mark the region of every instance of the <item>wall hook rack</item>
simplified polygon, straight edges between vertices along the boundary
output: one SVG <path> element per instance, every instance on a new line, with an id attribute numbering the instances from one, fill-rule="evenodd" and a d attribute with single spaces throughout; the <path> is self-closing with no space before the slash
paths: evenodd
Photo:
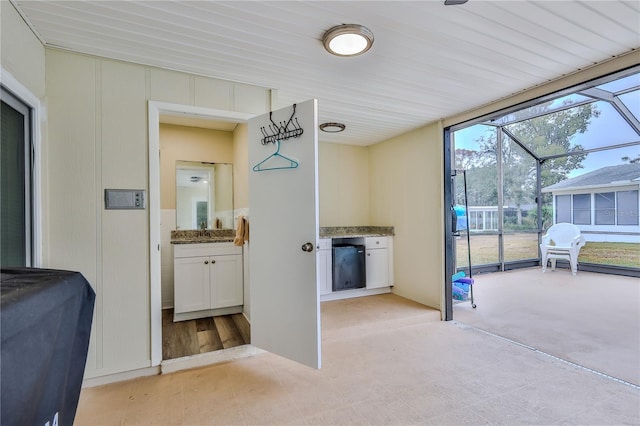
<path id="1" fill-rule="evenodd" d="M 303 130 L 301 127 L 295 114 L 296 110 L 296 104 L 293 104 L 293 111 L 288 121 L 282 121 L 278 124 L 272 120 L 272 112 L 269 113 L 269 118 L 272 124 L 268 124 L 268 129 L 264 126 L 260 129 L 263 135 L 262 144 L 266 145 L 270 143 L 274 143 L 294 137 L 298 137 L 303 134 Z"/>

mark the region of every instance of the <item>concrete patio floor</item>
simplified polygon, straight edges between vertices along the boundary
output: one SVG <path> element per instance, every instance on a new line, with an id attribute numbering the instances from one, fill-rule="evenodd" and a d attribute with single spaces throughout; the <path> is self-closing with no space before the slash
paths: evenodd
<path id="1" fill-rule="evenodd" d="M 560 269 L 543 273 L 539 267 L 498 273 L 475 275 L 474 298 L 477 308 L 473 309 L 469 302 L 455 303 L 453 310 L 453 320 L 527 346 L 594 371 L 640 387 L 640 279 L 579 271 L 575 277 L 568 270 Z"/>

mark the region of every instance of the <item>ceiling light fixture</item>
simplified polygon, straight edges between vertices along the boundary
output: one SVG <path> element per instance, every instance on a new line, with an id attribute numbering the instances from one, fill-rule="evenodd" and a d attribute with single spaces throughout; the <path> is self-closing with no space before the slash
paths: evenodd
<path id="1" fill-rule="evenodd" d="M 340 123 L 330 122 L 326 122 L 328 123 L 321 123 L 319 127 L 322 131 L 330 133 L 336 133 L 344 131 L 346 126 L 344 124 Z"/>
<path id="2" fill-rule="evenodd" d="M 326 31 L 323 37 L 323 43 L 326 50 L 330 53 L 339 56 L 354 56 L 359 55 L 369 50 L 373 44 L 374 38 L 373 33 L 367 27 L 356 24 L 343 24 L 333 27 Z"/>

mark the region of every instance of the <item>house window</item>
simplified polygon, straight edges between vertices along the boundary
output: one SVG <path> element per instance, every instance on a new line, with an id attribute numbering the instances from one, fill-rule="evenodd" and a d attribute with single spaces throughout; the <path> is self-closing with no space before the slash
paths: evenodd
<path id="1" fill-rule="evenodd" d="M 594 194 L 595 225 L 615 225 L 615 220 L 616 216 L 615 209 L 615 192 L 608 192 L 606 193 L 598 193 Z"/>
<path id="2" fill-rule="evenodd" d="M 573 223 L 579 225 L 591 225 L 591 194 L 573 194 Z"/>
<path id="3" fill-rule="evenodd" d="M 31 111 L 29 107 L 1 86 L 0 91 L 0 126 L 1 130 L 0 163 L 0 263 L 3 267 L 7 266 L 18 267 L 31 266 L 32 258 L 31 252 L 32 248 L 32 212 L 31 183 L 32 170 L 31 163 L 32 142 L 31 137 Z"/>
<path id="4" fill-rule="evenodd" d="M 498 230 L 498 216 L 497 212 L 491 211 L 493 212 L 488 212 L 489 217 L 490 221 L 490 225 L 489 225 L 491 230 Z"/>
<path id="5" fill-rule="evenodd" d="M 470 223 L 471 229 L 476 230 L 483 230 L 483 212 L 481 211 L 472 211 L 474 212 L 470 212 L 470 219 L 471 219 Z"/>
<path id="6" fill-rule="evenodd" d="M 556 195 L 556 223 L 571 223 L 571 195 Z"/>
<path id="7" fill-rule="evenodd" d="M 639 203 L 639 190 L 632 190 L 630 191 L 621 191 L 617 192 L 617 213 L 618 225 L 639 225 L 639 213 L 638 209 Z"/>

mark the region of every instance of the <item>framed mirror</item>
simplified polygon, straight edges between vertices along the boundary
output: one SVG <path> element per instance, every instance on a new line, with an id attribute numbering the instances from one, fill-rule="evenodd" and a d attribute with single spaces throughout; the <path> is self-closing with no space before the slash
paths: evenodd
<path id="1" fill-rule="evenodd" d="M 185 161 L 176 161 L 176 230 L 212 229 L 234 229 L 233 220 L 234 216 L 233 197 L 233 170 L 231 164 L 223 163 L 212 163 Z"/>

